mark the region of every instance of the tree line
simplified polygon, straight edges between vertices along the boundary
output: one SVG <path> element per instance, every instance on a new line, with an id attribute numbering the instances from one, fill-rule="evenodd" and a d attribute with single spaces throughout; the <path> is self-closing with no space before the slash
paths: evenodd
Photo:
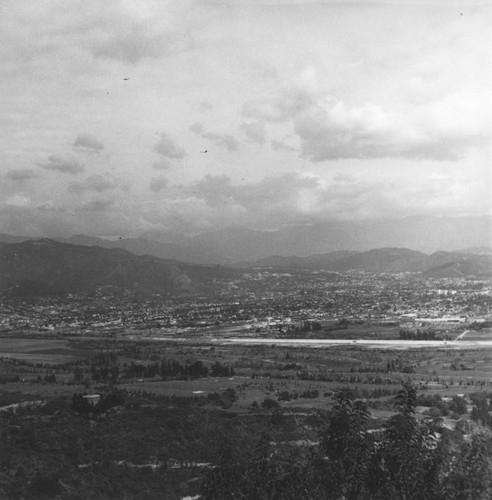
<path id="1" fill-rule="evenodd" d="M 210 376 L 219 377 L 229 377 L 234 375 L 234 370 L 232 367 L 216 362 L 208 368 L 200 359 L 191 363 L 181 363 L 175 359 L 162 359 L 161 361 L 147 364 L 140 364 L 133 362 L 124 366 L 124 376 L 127 378 L 152 378 L 158 375 L 162 379 L 198 378 Z"/>

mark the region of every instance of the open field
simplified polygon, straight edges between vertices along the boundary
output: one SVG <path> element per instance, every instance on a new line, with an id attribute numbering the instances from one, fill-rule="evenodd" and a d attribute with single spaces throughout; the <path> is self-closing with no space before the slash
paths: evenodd
<path id="1" fill-rule="evenodd" d="M 63 363 L 79 357 L 94 355 L 94 352 L 88 349 L 78 349 L 71 340 L 36 337 L 24 338 L 10 338 L 0 337 L 0 357 L 13 358 L 32 363 L 45 363 L 52 364 Z"/>
<path id="2" fill-rule="evenodd" d="M 311 390 L 319 391 L 317 397 L 280 401 L 286 407 L 297 405 L 316 408 L 326 406 L 325 396 L 341 386 L 351 387 L 377 399 L 377 391 L 382 391 L 388 396 L 396 391 L 405 380 L 411 380 L 420 390 L 445 396 L 492 388 L 492 341 L 461 341 L 453 342 L 431 341 L 311 339 L 237 338 L 186 338 L 104 339 L 76 337 L 76 339 L 0 338 L 0 375 L 12 382 L 2 384 L 0 390 L 10 389 L 28 393 L 39 391 L 48 394 L 69 394 L 78 390 L 74 374 L 75 366 L 79 366 L 78 385 L 89 389 L 105 381 L 93 379 L 97 355 L 112 353 L 112 361 L 103 361 L 117 367 L 117 378 L 112 381 L 128 391 L 144 391 L 160 395 L 185 397 L 223 392 L 227 389 L 233 389 L 238 393 L 235 408 L 240 409 L 266 398 L 278 399 L 280 392 L 302 393 Z M 216 362 L 235 371 L 231 376 L 187 376 L 186 380 L 171 378 L 164 380 L 157 373 L 147 376 L 144 367 L 171 359 L 183 365 L 199 362 L 208 370 Z M 56 384 L 44 383 L 47 373 L 55 374 Z M 33 385 L 41 376 L 43 383 L 38 389 Z M 127 366 L 138 365 L 130 375 Z"/>
<path id="3" fill-rule="evenodd" d="M 464 338 L 467 340 L 472 341 L 488 341 L 492 340 L 492 329 L 490 328 L 484 328 L 486 329 L 478 330 L 473 330 L 467 331 L 467 332 Z"/>

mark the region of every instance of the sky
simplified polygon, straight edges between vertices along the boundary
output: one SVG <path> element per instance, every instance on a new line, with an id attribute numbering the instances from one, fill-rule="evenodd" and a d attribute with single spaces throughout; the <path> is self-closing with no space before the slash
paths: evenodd
<path id="1" fill-rule="evenodd" d="M 267 230 L 328 220 L 358 220 L 419 215 L 451 216 L 491 214 L 492 56 L 492 3 L 476 1 L 385 1 L 227 0 L 104 0 L 0 0 L 0 233 L 35 236 L 67 236 L 80 233 L 108 237 L 133 237 L 150 231 L 194 234 L 236 226 Z"/>

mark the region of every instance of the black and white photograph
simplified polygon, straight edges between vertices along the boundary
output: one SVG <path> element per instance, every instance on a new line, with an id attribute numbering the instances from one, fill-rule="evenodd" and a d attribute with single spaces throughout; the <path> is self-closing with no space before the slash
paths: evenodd
<path id="1" fill-rule="evenodd" d="M 0 500 L 491 500 L 492 494 L 492 1 L 481 0 L 0 0 Z"/>

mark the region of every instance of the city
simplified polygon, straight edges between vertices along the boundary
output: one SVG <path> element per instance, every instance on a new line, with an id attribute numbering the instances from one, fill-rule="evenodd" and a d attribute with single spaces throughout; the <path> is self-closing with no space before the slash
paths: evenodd
<path id="1" fill-rule="evenodd" d="M 253 271 L 241 274 L 237 280 L 216 280 L 214 294 L 208 297 L 190 293 L 170 298 L 162 295 L 139 295 L 118 287 L 105 286 L 88 293 L 69 294 L 65 297 L 1 297 L 0 328 L 4 333 L 40 333 L 63 335 L 76 335 L 97 332 L 120 334 L 137 330 L 143 335 L 170 334 L 192 332 L 197 328 L 216 327 L 227 329 L 246 330 L 252 337 L 267 330 L 280 336 L 299 333 L 305 323 L 318 323 L 320 329 L 310 333 L 328 337 L 336 324 L 369 324 L 373 326 L 431 330 L 450 335 L 491 321 L 492 283 L 489 278 L 424 278 L 414 273 L 388 274 L 381 275 L 361 272 L 342 273 Z"/>

